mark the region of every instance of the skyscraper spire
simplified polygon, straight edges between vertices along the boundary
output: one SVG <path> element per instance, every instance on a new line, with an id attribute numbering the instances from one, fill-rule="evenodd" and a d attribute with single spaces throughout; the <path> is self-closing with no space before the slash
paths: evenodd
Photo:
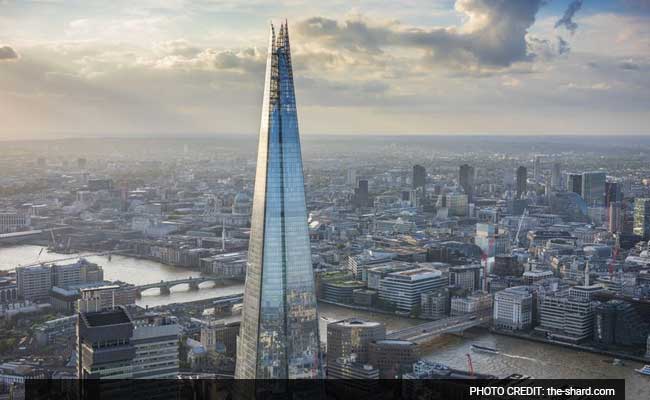
<path id="1" fill-rule="evenodd" d="M 289 46 L 288 28 L 286 23 L 281 25 L 276 37 L 275 28 L 271 25 L 270 38 L 258 149 L 258 154 L 242 321 L 238 342 L 236 378 L 317 378 L 322 376 L 319 353 L 318 323 L 305 200 L 303 173 L 296 104 Z"/>

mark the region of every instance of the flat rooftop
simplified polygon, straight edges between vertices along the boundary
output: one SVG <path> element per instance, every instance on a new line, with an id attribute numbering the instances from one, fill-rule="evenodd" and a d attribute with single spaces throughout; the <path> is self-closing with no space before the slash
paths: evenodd
<path id="1" fill-rule="evenodd" d="M 124 310 L 120 308 L 115 310 L 105 311 L 86 313 L 83 314 L 85 319 L 90 327 L 97 327 L 115 325 L 131 323 L 131 320 Z"/>

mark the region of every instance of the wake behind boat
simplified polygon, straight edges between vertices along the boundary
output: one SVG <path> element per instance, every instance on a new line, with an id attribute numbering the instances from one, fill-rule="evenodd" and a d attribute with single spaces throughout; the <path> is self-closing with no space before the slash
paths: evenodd
<path id="1" fill-rule="evenodd" d="M 499 353 L 497 349 L 492 347 L 484 346 L 476 344 L 471 344 L 471 350 L 477 352 L 481 352 L 493 354 L 497 354 Z"/>
<path id="2" fill-rule="evenodd" d="M 643 368 L 635 369 L 635 371 L 643 375 L 650 376 L 650 365 L 645 365 Z"/>

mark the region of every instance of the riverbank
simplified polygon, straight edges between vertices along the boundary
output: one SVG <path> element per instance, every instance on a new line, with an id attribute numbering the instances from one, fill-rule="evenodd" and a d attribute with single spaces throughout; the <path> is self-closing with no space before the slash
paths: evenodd
<path id="1" fill-rule="evenodd" d="M 550 344 L 553 345 L 596 354 L 610 356 L 610 357 L 640 362 L 646 362 L 650 361 L 648 358 L 633 355 L 626 353 L 606 350 L 584 345 L 573 344 L 554 340 L 528 334 L 509 331 L 505 331 L 492 328 L 488 330 L 495 335 L 507 336 L 540 343 Z"/>

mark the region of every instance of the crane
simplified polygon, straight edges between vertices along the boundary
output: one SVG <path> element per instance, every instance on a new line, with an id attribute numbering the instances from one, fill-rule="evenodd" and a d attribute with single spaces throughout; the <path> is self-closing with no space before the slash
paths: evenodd
<path id="1" fill-rule="evenodd" d="M 515 245 L 518 247 L 520 243 L 520 238 L 519 240 L 521 230 L 523 223 L 525 217 L 528 216 L 528 208 L 525 208 L 522 214 L 518 224 L 518 227 L 514 241 L 515 241 Z"/>
<path id="2" fill-rule="evenodd" d="M 466 355 L 468 360 L 468 364 L 470 376 L 474 377 L 474 372 L 473 365 L 472 361 L 471 356 L 468 352 Z"/>

